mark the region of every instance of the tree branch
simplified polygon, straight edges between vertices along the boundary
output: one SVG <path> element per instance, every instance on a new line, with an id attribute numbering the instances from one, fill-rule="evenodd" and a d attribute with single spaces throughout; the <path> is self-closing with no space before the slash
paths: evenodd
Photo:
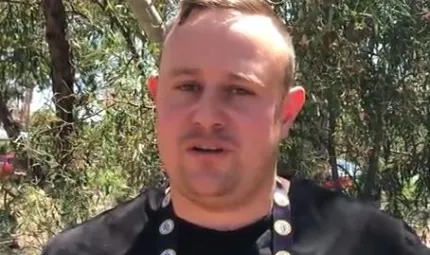
<path id="1" fill-rule="evenodd" d="M 151 0 L 127 0 L 140 25 L 151 42 L 152 41 L 158 43 L 162 43 L 163 37 L 164 25 L 162 20 L 159 14 Z"/>

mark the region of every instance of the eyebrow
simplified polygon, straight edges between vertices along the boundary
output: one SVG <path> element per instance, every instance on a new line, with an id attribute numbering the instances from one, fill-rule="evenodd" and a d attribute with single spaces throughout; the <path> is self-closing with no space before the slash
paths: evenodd
<path id="1" fill-rule="evenodd" d="M 228 80 L 235 81 L 252 83 L 256 84 L 260 86 L 263 86 L 262 82 L 258 79 L 252 75 L 247 75 L 243 73 L 229 72 L 227 75 Z M 197 76 L 201 74 L 203 72 L 199 69 L 197 68 L 175 68 L 169 72 L 169 76 L 174 77 L 185 75 L 192 76 Z"/>
<path id="2" fill-rule="evenodd" d="M 198 75 L 200 73 L 199 69 L 195 68 L 176 68 L 174 69 L 169 71 L 169 76 L 176 77 L 176 76 L 187 75 Z"/>

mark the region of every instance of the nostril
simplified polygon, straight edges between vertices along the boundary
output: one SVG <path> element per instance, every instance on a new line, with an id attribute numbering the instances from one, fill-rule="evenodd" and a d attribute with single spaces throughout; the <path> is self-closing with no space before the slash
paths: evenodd
<path id="1" fill-rule="evenodd" d="M 225 112 L 217 105 L 218 103 L 213 102 L 209 102 L 212 100 L 208 100 L 208 101 L 197 106 L 196 107 L 192 117 L 192 121 L 197 125 L 203 128 L 208 129 L 220 129 L 224 126 L 223 124 L 226 120 Z"/>

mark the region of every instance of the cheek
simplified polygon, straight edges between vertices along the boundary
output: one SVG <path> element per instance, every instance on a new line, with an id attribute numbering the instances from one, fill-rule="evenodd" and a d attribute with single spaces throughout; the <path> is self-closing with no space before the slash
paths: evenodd
<path id="1" fill-rule="evenodd" d="M 164 99 L 159 101 L 164 103 L 160 104 L 157 104 L 157 126 L 160 132 L 162 132 L 164 136 L 165 135 L 169 136 L 177 132 L 177 128 L 180 123 L 181 119 L 183 116 L 183 114 L 181 114 L 181 108 L 176 106 L 175 104 L 172 104 L 172 100 L 162 98 Z"/>
<path id="2" fill-rule="evenodd" d="M 173 160 L 175 160 L 177 147 L 176 145 L 178 136 L 180 135 L 180 116 L 174 111 L 169 110 L 169 108 L 161 107 L 157 110 L 156 123 L 157 139 L 159 150 L 160 155 L 164 161 L 165 164 L 169 164 Z"/>
<path id="3" fill-rule="evenodd" d="M 236 118 L 238 126 L 238 134 L 240 135 L 242 143 L 244 143 L 246 149 L 249 153 L 252 152 L 256 154 L 266 152 L 272 148 L 278 143 L 278 139 L 277 139 L 279 131 L 275 123 L 274 118 L 274 114 L 272 110 L 263 111 L 254 111 L 252 115 L 245 117 L 240 118 Z"/>

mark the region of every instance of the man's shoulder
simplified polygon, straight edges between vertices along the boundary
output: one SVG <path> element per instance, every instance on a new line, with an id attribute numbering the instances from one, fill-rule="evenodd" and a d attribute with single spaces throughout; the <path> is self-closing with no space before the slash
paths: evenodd
<path id="1" fill-rule="evenodd" d="M 66 255 L 84 255 L 89 254 L 93 255 L 100 254 L 124 254 L 133 244 L 134 239 L 139 235 L 148 224 L 161 204 L 163 193 L 162 189 L 151 188 L 144 191 L 136 197 L 126 202 L 120 204 L 111 209 L 107 210 L 92 218 L 84 222 L 66 229 L 50 240 L 44 248 L 43 255 L 55 255 L 59 254 Z"/>
<path id="2" fill-rule="evenodd" d="M 297 224 L 299 237 L 303 244 L 308 250 L 313 248 L 315 251 L 330 250 L 330 254 L 356 254 L 354 253 L 349 253 L 353 250 L 361 251 L 361 254 L 375 254 L 430 255 L 430 250 L 425 247 L 412 228 L 407 225 L 403 220 L 395 218 L 377 208 L 372 205 L 346 195 L 342 193 L 324 188 L 311 181 L 301 180 L 292 184 L 292 200 L 291 202 L 295 224 Z"/>

